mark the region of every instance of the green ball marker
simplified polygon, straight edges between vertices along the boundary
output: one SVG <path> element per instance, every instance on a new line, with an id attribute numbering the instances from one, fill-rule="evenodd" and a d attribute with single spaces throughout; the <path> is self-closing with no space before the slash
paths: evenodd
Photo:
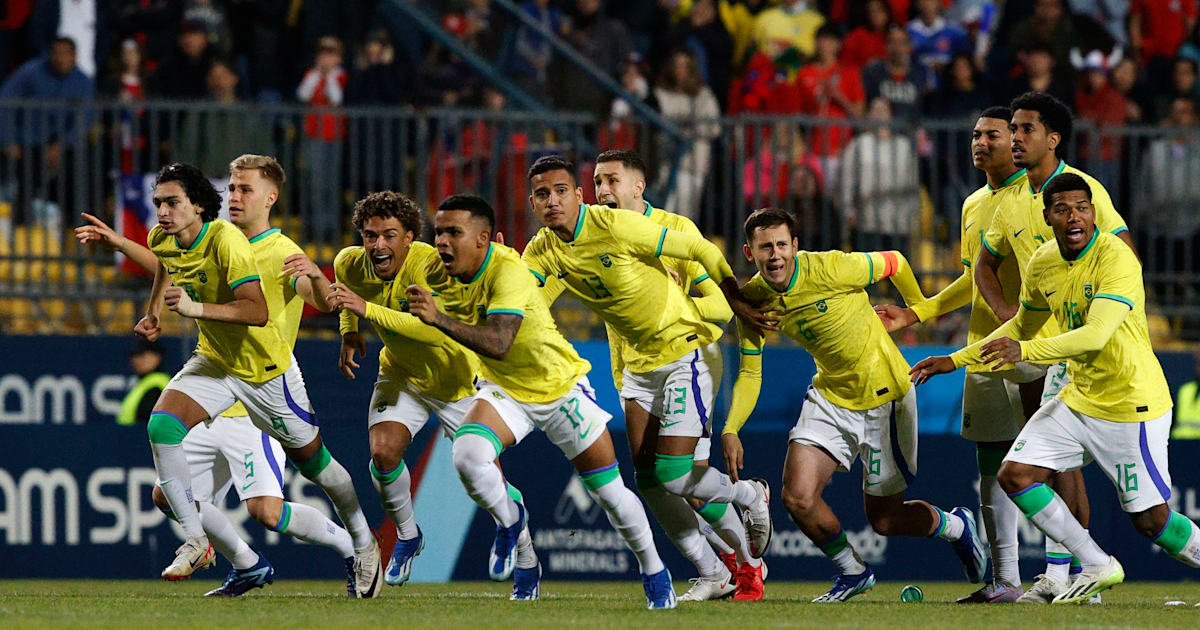
<path id="1" fill-rule="evenodd" d="M 907 585 L 902 590 L 900 596 L 901 602 L 908 603 L 922 602 L 924 597 L 923 591 L 919 586 L 913 585 Z"/>

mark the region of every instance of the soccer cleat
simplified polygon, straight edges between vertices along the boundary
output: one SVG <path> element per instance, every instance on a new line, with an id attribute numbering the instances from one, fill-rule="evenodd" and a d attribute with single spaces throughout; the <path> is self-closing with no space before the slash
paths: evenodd
<path id="1" fill-rule="evenodd" d="M 1020 597 L 1016 601 L 1016 603 L 1027 604 L 1050 604 L 1057 596 L 1066 591 L 1067 586 L 1056 579 L 1046 575 L 1038 575 L 1035 579 L 1035 584 Z"/>
<path id="2" fill-rule="evenodd" d="M 175 581 L 188 579 L 195 570 L 215 565 L 216 555 L 206 536 L 199 538 L 189 538 L 175 550 L 176 556 L 172 563 L 162 571 L 161 576 L 164 580 Z"/>
<path id="3" fill-rule="evenodd" d="M 344 558 L 344 565 L 347 578 L 346 583 L 346 588 L 348 597 L 353 598 L 357 598 L 358 594 L 356 586 L 356 560 L 354 556 Z"/>
<path id="4" fill-rule="evenodd" d="M 747 562 L 742 564 L 736 575 L 736 590 L 732 598 L 733 601 L 762 601 L 764 597 L 764 588 L 762 572 L 762 566 L 754 567 Z"/>
<path id="5" fill-rule="evenodd" d="M 519 515 L 517 522 L 511 526 L 505 527 L 497 525 L 495 539 L 490 553 L 488 570 L 490 579 L 494 581 L 506 581 L 512 574 L 515 568 L 517 553 L 517 545 L 520 534 L 526 525 L 526 512 L 523 505 L 516 503 Z"/>
<path id="6" fill-rule="evenodd" d="M 987 565 L 987 556 L 982 542 L 978 534 L 974 516 L 971 510 L 964 507 L 955 507 L 951 513 L 963 519 L 964 523 L 964 530 L 960 538 L 951 543 L 962 564 L 966 578 L 971 583 L 979 583 L 983 581 Z"/>
<path id="7" fill-rule="evenodd" d="M 677 600 L 669 571 L 665 568 L 659 572 L 652 575 L 641 574 L 648 609 L 652 610 L 663 609 L 674 609 L 677 605 Z"/>
<path id="8" fill-rule="evenodd" d="M 383 583 L 383 569 L 378 545 L 373 543 L 368 551 L 355 554 L 354 566 L 355 589 L 357 598 L 373 598 L 380 593 Z"/>
<path id="9" fill-rule="evenodd" d="M 701 577 L 688 579 L 692 586 L 686 593 L 678 598 L 679 601 L 704 601 L 729 597 L 736 591 L 736 585 L 733 580 L 733 574 L 727 570 L 722 574 L 712 578 Z"/>
<path id="10" fill-rule="evenodd" d="M 402 586 L 409 580 L 413 559 L 421 553 L 424 547 L 424 537 L 418 525 L 417 537 L 410 539 L 397 541 L 385 573 L 384 581 L 387 585 Z"/>
<path id="11" fill-rule="evenodd" d="M 1099 605 L 1103 603 L 1102 598 L 1100 593 L 1096 593 L 1084 603 L 1091 605 Z M 1068 588 L 1076 583 L 1080 573 L 1071 573 L 1068 584 Z"/>
<path id="12" fill-rule="evenodd" d="M 1104 566 L 1086 567 L 1078 575 L 1076 581 L 1063 592 L 1053 599 L 1052 604 L 1081 603 L 1090 600 L 1092 596 L 1123 582 L 1125 576 L 1122 565 L 1113 556 L 1109 556 L 1109 562 Z"/>
<path id="13" fill-rule="evenodd" d="M 738 567 L 738 563 L 736 558 L 736 554 L 731 552 L 732 553 L 718 553 L 718 556 L 727 569 L 732 573 L 736 574 Z"/>
<path id="14" fill-rule="evenodd" d="M 274 570 L 272 565 L 259 553 L 257 563 L 249 568 L 240 570 L 235 568 L 231 569 L 222 585 L 218 588 L 205 593 L 204 597 L 234 597 L 239 596 L 255 588 L 262 588 L 266 585 L 274 582 Z"/>
<path id="15" fill-rule="evenodd" d="M 868 566 L 865 572 L 854 575 L 838 575 L 834 577 L 834 584 L 828 592 L 812 600 L 813 603 L 837 603 L 846 601 L 853 597 L 870 590 L 874 587 L 876 582 L 873 570 Z"/>
<path id="16" fill-rule="evenodd" d="M 760 478 L 752 478 L 751 482 L 759 485 L 760 495 L 750 507 L 742 512 L 742 517 L 748 540 L 751 556 L 755 558 L 761 558 L 767 551 L 773 532 L 773 526 L 769 509 L 770 491 L 768 483 Z"/>
<path id="17" fill-rule="evenodd" d="M 1023 591 L 1020 587 L 1012 586 L 1004 582 L 990 581 L 981 588 L 967 596 L 957 599 L 955 603 L 964 604 L 978 603 L 982 604 L 999 603 L 1014 603 L 1023 595 Z"/>
<path id="18" fill-rule="evenodd" d="M 540 563 L 536 566 L 528 569 L 516 568 L 513 573 L 514 585 L 510 600 L 519 600 L 530 601 L 539 599 L 540 591 L 540 579 L 542 571 Z"/>

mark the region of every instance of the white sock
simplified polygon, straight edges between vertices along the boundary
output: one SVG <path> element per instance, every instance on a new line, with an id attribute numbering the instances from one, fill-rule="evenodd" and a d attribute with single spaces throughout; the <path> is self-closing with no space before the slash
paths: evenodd
<path id="1" fill-rule="evenodd" d="M 418 533 L 412 502 L 411 489 L 411 478 L 407 467 L 402 460 L 396 469 L 381 473 L 372 461 L 369 466 L 372 480 L 380 496 L 383 509 L 396 526 L 400 540 L 409 540 L 415 538 Z"/>
<path id="2" fill-rule="evenodd" d="M 537 566 L 539 561 L 536 551 L 532 543 L 532 539 L 528 527 L 524 527 L 518 538 L 517 549 L 517 554 L 516 567 L 524 569 L 529 569 Z"/>
<path id="3" fill-rule="evenodd" d="M 933 536 L 944 540 L 953 542 L 959 540 L 962 536 L 966 528 L 966 524 L 963 518 L 955 514 L 942 510 L 936 506 L 931 506 L 940 520 L 939 528 L 934 532 Z"/>
<path id="4" fill-rule="evenodd" d="M 749 508 L 757 498 L 758 490 L 756 484 L 743 480 L 734 482 L 725 474 L 710 466 L 692 468 L 690 472 L 674 480 L 661 484 L 671 493 L 711 503 L 732 503 L 743 509 Z"/>
<path id="5" fill-rule="evenodd" d="M 344 529 L 338 526 L 313 507 L 295 502 L 285 502 L 281 510 L 281 514 L 275 530 L 286 534 L 302 541 L 332 548 L 345 558 L 354 556 L 356 551 L 361 551 L 354 544 L 350 534 Z"/>
<path id="6" fill-rule="evenodd" d="M 646 513 L 636 494 L 624 485 L 618 473 L 616 478 L 593 490 L 589 491 L 605 511 L 611 524 L 622 536 L 638 561 L 641 573 L 645 575 L 654 575 L 665 568 L 654 543 L 653 536 Z"/>
<path id="7" fill-rule="evenodd" d="M 756 567 L 761 564 L 760 559 L 753 558 L 750 554 L 746 532 L 743 524 L 737 512 L 730 504 L 710 503 L 702 508 L 700 514 L 704 519 L 715 518 L 711 525 L 714 531 L 735 554 L 738 564 L 748 563 Z"/>
<path id="8" fill-rule="evenodd" d="M 1009 495 L 1027 517 L 1050 539 L 1062 544 L 1084 567 L 1106 565 L 1110 558 L 1095 542 L 1075 518 L 1059 495 L 1047 486 L 1037 483 L 1021 491 Z M 1069 563 L 1064 568 L 1069 572 Z"/>
<path id="9" fill-rule="evenodd" d="M 993 579 L 1014 586 L 1020 585 L 1018 527 L 1022 515 L 1019 509 L 1007 496 L 1000 487 L 995 475 L 980 476 L 980 511 L 985 530 L 989 540 L 993 567 Z"/>
<path id="10" fill-rule="evenodd" d="M 199 513 L 193 498 L 190 469 L 181 444 L 164 444 L 151 442 L 154 463 L 158 479 L 158 484 L 168 502 L 174 515 L 188 538 L 203 538 L 205 534 L 200 519 Z"/>
<path id="11" fill-rule="evenodd" d="M 496 449 L 491 441 L 477 434 L 468 433 L 458 436 L 454 441 L 452 449 L 454 465 L 468 494 L 480 507 L 489 512 L 500 526 L 508 527 L 517 523 L 520 517 L 516 502 L 509 496 L 506 483 L 501 472 L 493 463 L 497 455 Z"/>
<path id="12" fill-rule="evenodd" d="M 682 497 L 670 493 L 654 480 L 653 471 L 638 471 L 639 489 L 646 504 L 668 536 L 680 551 L 697 569 L 701 576 L 712 578 L 724 575 L 726 571 L 724 565 L 700 532 L 697 523 L 694 510 Z"/>
<path id="13" fill-rule="evenodd" d="M 837 535 L 827 541 L 817 544 L 818 548 L 835 564 L 842 575 L 860 575 L 867 570 L 866 564 L 857 553 L 846 537 L 844 531 L 840 531 Z"/>
<path id="14" fill-rule="evenodd" d="M 1069 573 L 1071 565 L 1072 555 L 1068 548 L 1047 535 L 1045 539 L 1045 550 L 1046 564 L 1045 575 L 1065 584 L 1069 584 Z"/>
<path id="15" fill-rule="evenodd" d="M 254 566 L 258 560 L 258 555 L 238 534 L 234 526 L 220 509 L 210 503 L 202 502 L 199 506 L 200 519 L 204 531 L 216 551 L 229 560 L 235 569 L 243 570 Z"/>
<path id="16" fill-rule="evenodd" d="M 332 502 L 336 512 L 352 538 L 355 552 L 364 552 L 377 543 L 362 511 L 355 492 L 352 479 L 347 471 L 337 460 L 330 458 L 328 464 L 310 480 L 322 489 Z"/>
<path id="17" fill-rule="evenodd" d="M 720 534 L 718 534 L 714 527 L 705 521 L 703 517 L 697 514 L 698 527 L 710 545 L 720 554 L 730 554 L 734 553 L 734 549 L 727 544 Z"/>

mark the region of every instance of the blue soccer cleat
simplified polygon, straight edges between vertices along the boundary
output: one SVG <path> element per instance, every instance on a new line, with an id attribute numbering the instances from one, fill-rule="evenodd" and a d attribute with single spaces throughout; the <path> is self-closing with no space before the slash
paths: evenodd
<path id="1" fill-rule="evenodd" d="M 259 553 L 257 563 L 249 568 L 240 570 L 235 568 L 231 569 L 222 585 L 218 588 L 205 593 L 205 597 L 236 597 L 256 588 L 262 588 L 266 585 L 274 582 L 274 570 L 272 565 Z"/>
<path id="2" fill-rule="evenodd" d="M 872 568 L 868 567 L 865 572 L 854 575 L 838 575 L 834 577 L 834 584 L 828 592 L 812 600 L 815 603 L 837 603 L 846 601 L 855 596 L 870 590 L 875 586 L 875 576 Z"/>
<path id="3" fill-rule="evenodd" d="M 970 583 L 981 583 L 984 579 L 987 563 L 987 557 L 981 540 L 978 535 L 974 515 L 970 510 L 964 507 L 955 507 L 951 513 L 962 518 L 965 524 L 962 537 L 951 543 L 963 567 L 965 576 Z"/>
<path id="4" fill-rule="evenodd" d="M 540 579 L 542 570 L 540 563 L 532 568 L 516 568 L 513 573 L 514 585 L 510 600 L 532 601 L 539 599 L 540 591 Z"/>
<path id="5" fill-rule="evenodd" d="M 664 609 L 674 609 L 677 605 L 677 599 L 673 587 L 671 576 L 668 570 L 664 569 L 652 575 L 641 574 L 647 604 L 647 608 L 651 610 Z"/>
<path id="6" fill-rule="evenodd" d="M 516 503 L 519 514 L 518 522 L 508 527 L 497 526 L 495 539 L 490 553 L 489 564 L 489 577 L 494 581 L 507 581 L 514 572 L 517 554 L 517 545 L 520 534 L 526 525 L 526 512 L 523 505 Z"/>
<path id="7" fill-rule="evenodd" d="M 418 532 L 416 537 L 408 540 L 398 540 L 394 547 L 391 559 L 388 564 L 384 578 L 385 584 L 393 586 L 401 586 L 409 580 L 413 559 L 421 553 L 424 547 L 424 537 L 418 525 Z"/>

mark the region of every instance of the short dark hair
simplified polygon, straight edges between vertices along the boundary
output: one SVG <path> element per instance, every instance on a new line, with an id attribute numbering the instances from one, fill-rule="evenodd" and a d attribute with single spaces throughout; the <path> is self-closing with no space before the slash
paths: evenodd
<path id="1" fill-rule="evenodd" d="M 574 163 L 567 159 L 559 155 L 549 155 L 538 158 L 530 167 L 527 173 L 527 179 L 531 180 L 534 176 L 556 170 L 565 170 L 575 181 L 576 175 L 576 168 Z"/>
<path id="2" fill-rule="evenodd" d="M 780 225 L 787 225 L 790 234 L 795 235 L 796 231 L 796 221 L 792 214 L 780 208 L 760 208 L 749 215 L 744 224 L 744 231 L 747 245 L 750 241 L 752 236 L 757 229 L 774 227 Z"/>
<path id="3" fill-rule="evenodd" d="M 1017 97 L 1010 103 L 1010 108 L 1013 113 L 1019 110 L 1024 109 L 1037 112 L 1042 123 L 1046 128 L 1048 132 L 1057 132 L 1062 139 L 1053 152 L 1058 157 L 1062 157 L 1071 138 L 1073 126 L 1073 116 L 1070 108 L 1050 93 L 1030 91 Z"/>
<path id="4" fill-rule="evenodd" d="M 168 182 L 174 181 L 179 183 L 191 203 L 201 208 L 201 218 L 205 221 L 211 221 L 217 219 L 222 205 L 222 200 L 220 195 L 215 189 L 210 181 L 199 168 L 191 164 L 176 162 L 165 166 L 158 172 L 155 182 L 155 186 Z"/>
<path id="5" fill-rule="evenodd" d="M 636 170 L 645 175 L 647 171 L 645 164 L 639 154 L 633 151 L 616 149 L 605 151 L 599 154 L 595 160 L 596 164 L 618 161 L 627 169 Z"/>
<path id="6" fill-rule="evenodd" d="M 77 47 L 75 42 L 72 38 L 64 36 L 58 36 L 52 40 L 51 45 L 66 44 L 70 46 L 72 52 L 77 52 Z"/>
<path id="7" fill-rule="evenodd" d="M 1048 209 L 1053 206 L 1052 199 L 1055 194 L 1060 193 L 1079 190 L 1084 191 L 1089 202 L 1092 200 L 1092 191 L 1086 180 L 1082 177 L 1074 173 L 1064 173 L 1052 178 L 1043 190 L 1043 200 L 1046 208 Z"/>
<path id="8" fill-rule="evenodd" d="M 1012 115 L 1012 110 L 1006 106 L 992 106 L 987 108 L 980 114 L 979 118 L 990 118 L 1001 119 L 1007 121 L 1011 121 Z"/>
<path id="9" fill-rule="evenodd" d="M 422 231 L 422 210 L 418 204 L 410 198 L 394 191 L 387 190 L 371 193 L 355 203 L 352 216 L 352 224 L 355 230 L 361 231 L 366 221 L 371 218 L 396 218 L 406 230 L 410 231 L 419 238 Z"/>
<path id="10" fill-rule="evenodd" d="M 840 28 L 831 22 L 825 22 L 816 30 L 814 38 L 819 39 L 823 37 L 829 37 L 842 41 L 842 34 Z"/>
<path id="11" fill-rule="evenodd" d="M 471 194 L 457 194 L 446 198 L 437 206 L 439 211 L 468 211 L 472 218 L 480 218 L 485 220 L 490 230 L 495 230 L 495 212 L 488 202 L 480 196 Z"/>

